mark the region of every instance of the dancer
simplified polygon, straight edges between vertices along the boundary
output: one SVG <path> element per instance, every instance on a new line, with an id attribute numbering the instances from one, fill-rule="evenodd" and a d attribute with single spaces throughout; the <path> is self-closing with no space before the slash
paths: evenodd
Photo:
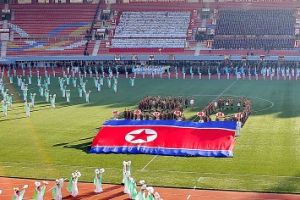
<path id="1" fill-rule="evenodd" d="M 79 96 L 81 99 L 83 92 L 83 90 L 81 86 L 79 84 L 78 89 Z"/>
<path id="2" fill-rule="evenodd" d="M 34 194 L 32 198 L 32 199 L 37 200 L 43 200 L 43 199 L 45 192 L 46 188 L 46 184 L 48 184 L 48 182 L 44 181 L 43 180 L 44 186 L 41 186 L 41 183 L 36 181 L 35 183 L 36 187 Z"/>
<path id="3" fill-rule="evenodd" d="M 35 99 L 36 93 L 32 93 L 34 94 L 30 93 L 31 106 L 34 107 L 35 103 Z"/>
<path id="4" fill-rule="evenodd" d="M 55 108 L 55 104 L 56 94 L 52 94 L 54 95 L 50 95 L 50 100 L 52 109 L 53 108 Z"/>
<path id="5" fill-rule="evenodd" d="M 130 172 L 128 170 L 125 174 L 124 187 L 124 188 L 123 192 L 126 194 L 130 194 L 129 185 L 130 184 L 129 180 L 130 176 Z"/>
<path id="6" fill-rule="evenodd" d="M 70 90 L 66 90 L 66 96 L 67 102 L 70 102 Z"/>
<path id="7" fill-rule="evenodd" d="M 89 103 L 89 99 L 91 91 L 85 91 L 85 95 L 86 103 Z"/>
<path id="8" fill-rule="evenodd" d="M 154 194 L 153 196 L 154 190 L 154 188 L 152 187 L 147 187 L 146 189 L 148 192 L 148 196 L 147 194 L 146 200 L 153 200 L 154 198 Z"/>
<path id="9" fill-rule="evenodd" d="M 116 91 L 117 93 L 117 81 L 114 81 L 113 88 L 115 93 Z"/>
<path id="10" fill-rule="evenodd" d="M 78 189 L 77 182 L 78 184 L 78 178 L 81 177 L 81 173 L 78 171 L 74 171 L 76 172 L 72 173 L 72 175 L 69 181 L 69 183 L 67 187 L 67 191 L 70 192 L 71 192 L 71 196 L 75 197 L 76 196 L 77 196 L 79 192 Z"/>
<path id="11" fill-rule="evenodd" d="M 19 188 L 13 188 L 14 190 L 14 195 L 12 199 L 15 200 L 22 200 L 24 196 L 26 189 L 27 187 L 28 189 L 28 185 L 24 185 L 23 188 L 23 189 L 21 192 Z"/>
<path id="12" fill-rule="evenodd" d="M 52 196 L 54 200 L 62 200 L 62 190 L 63 184 L 65 179 L 61 178 L 60 179 L 56 179 L 54 187 L 52 189 Z"/>
<path id="13" fill-rule="evenodd" d="M 129 171 L 130 172 L 131 161 L 125 162 L 127 161 L 123 161 L 123 177 L 122 182 L 124 185 L 126 177 L 126 172 Z"/>
<path id="14" fill-rule="evenodd" d="M 8 105 L 7 102 L 2 100 L 1 102 L 2 104 L 2 111 L 4 116 L 7 116 Z"/>
<path id="15" fill-rule="evenodd" d="M 45 90 L 44 94 L 45 98 L 45 101 L 48 102 L 49 102 L 49 98 L 50 90 L 46 89 Z"/>
<path id="16" fill-rule="evenodd" d="M 26 112 L 26 116 L 29 117 L 30 117 L 30 107 L 29 102 L 28 104 L 25 100 L 24 104 L 24 108 Z"/>
<path id="17" fill-rule="evenodd" d="M 99 193 L 103 192 L 102 185 L 102 180 L 103 174 L 105 171 L 106 170 L 102 168 L 100 169 L 96 169 L 95 171 L 94 184 L 96 188 L 94 191 L 95 193 Z"/>
<path id="18" fill-rule="evenodd" d="M 137 193 L 136 186 L 137 188 L 135 180 L 131 177 L 129 179 L 129 193 L 130 191 L 129 198 L 131 199 L 135 199 L 137 195 Z"/>
<path id="19" fill-rule="evenodd" d="M 130 84 L 133 88 L 135 79 L 134 77 L 130 77 Z"/>
<path id="20" fill-rule="evenodd" d="M 136 197 L 136 200 L 146 200 L 146 189 L 147 187 L 144 180 L 142 180 L 141 179 L 140 184 L 142 184 L 142 185 L 139 192 L 138 193 Z"/>

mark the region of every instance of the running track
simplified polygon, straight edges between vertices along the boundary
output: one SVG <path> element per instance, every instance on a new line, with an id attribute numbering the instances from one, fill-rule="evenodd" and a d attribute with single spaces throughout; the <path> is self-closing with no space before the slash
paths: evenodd
<path id="1" fill-rule="evenodd" d="M 242 192 L 224 191 L 201 190 L 185 189 L 168 188 L 154 187 L 155 191 L 158 191 L 164 200 L 221 200 L 225 199 L 230 200 L 258 200 L 262 199 L 283 200 L 300 200 L 300 195 L 285 194 L 265 193 Z M 91 183 L 78 183 L 79 191 L 79 195 L 75 198 L 69 195 L 65 188 L 67 184 L 65 182 L 63 190 L 63 199 L 68 199 L 77 200 L 81 199 L 86 200 L 129 200 L 128 195 L 123 193 L 123 185 L 115 185 L 103 184 L 103 193 L 97 194 L 94 193 L 94 185 Z M 2 190 L 2 194 L 0 196 L 0 200 L 11 200 L 13 195 L 13 187 L 17 187 L 22 188 L 22 186 L 26 184 L 29 185 L 24 196 L 24 200 L 28 200 L 32 197 L 35 187 L 34 182 L 36 180 L 8 178 L 0 177 L 0 189 Z M 54 181 L 49 181 L 49 185 L 47 187 L 44 200 L 48 200 L 52 199 L 50 190 L 54 185 Z"/>

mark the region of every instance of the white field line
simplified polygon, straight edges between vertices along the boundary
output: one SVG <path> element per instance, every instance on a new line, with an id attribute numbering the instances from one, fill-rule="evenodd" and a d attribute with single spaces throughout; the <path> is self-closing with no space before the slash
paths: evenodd
<path id="1" fill-rule="evenodd" d="M 221 96 L 230 88 L 238 81 L 236 80 L 231 84 L 222 92 L 220 92 L 222 93 L 218 95 L 215 99 L 217 99 Z M 199 117 L 197 116 L 191 121 L 193 121 Z M 196 96 L 198 95 L 193 95 Z"/>
<path id="2" fill-rule="evenodd" d="M 256 97 L 246 97 L 251 99 L 256 99 L 270 103 L 270 106 L 259 110 L 252 110 L 251 113 L 255 113 L 271 109 L 274 105 L 275 104 L 271 101 L 267 99 Z M 225 96 L 236 97 L 245 97 L 245 96 L 232 95 L 229 94 Z M 192 95 L 195 96 L 219 96 L 217 95 Z"/>
<path id="3" fill-rule="evenodd" d="M 221 173 L 201 172 L 190 172 L 186 171 L 170 170 L 150 170 L 144 169 L 143 172 L 152 172 L 157 173 L 161 172 L 168 173 L 191 174 L 208 175 L 212 175 L 229 176 L 234 177 L 232 176 L 241 177 L 266 177 L 283 178 L 300 179 L 300 177 L 279 175 L 274 175 L 254 174 L 235 174 Z M 31 168 L 29 166 L 35 165 L 34 166 L 40 165 L 45 166 L 67 167 L 73 167 L 79 169 L 81 168 L 86 169 L 93 169 L 97 167 L 95 166 L 79 166 L 75 165 L 55 164 L 45 164 L 37 163 L 17 162 L 0 162 L 0 163 L 4 164 L 8 164 L 12 165 L 16 164 L 23 165 L 19 167 L 23 167 L 26 165 L 27 168 Z M 118 168 L 107 168 L 103 167 L 108 170 L 113 170 L 122 171 L 122 167 Z M 135 171 L 143 171 L 139 169 L 138 169 Z"/>
<path id="4" fill-rule="evenodd" d="M 156 155 L 142 168 L 142 171 L 144 171 L 147 166 L 158 156 Z"/>
<path id="5" fill-rule="evenodd" d="M 201 178 L 200 176 L 197 181 L 195 186 L 194 186 L 192 191 L 193 191 L 197 188 L 197 184 L 200 182 Z M 189 200 L 189 199 L 191 196 L 191 194 L 189 194 L 187 198 L 187 200 Z"/>

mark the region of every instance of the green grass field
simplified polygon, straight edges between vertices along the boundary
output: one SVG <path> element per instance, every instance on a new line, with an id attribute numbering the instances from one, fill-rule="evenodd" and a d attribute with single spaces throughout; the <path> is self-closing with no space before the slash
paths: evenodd
<path id="1" fill-rule="evenodd" d="M 79 98 L 77 90 L 71 86 L 71 103 L 66 103 L 59 90 L 57 79 L 52 78 L 52 82 L 50 86 L 50 94 L 56 93 L 58 97 L 55 110 L 49 107 L 44 98 L 39 97 L 35 79 L 29 88 L 32 93 L 37 93 L 36 104 L 31 113 L 31 117 L 26 118 L 22 98 L 17 95 L 20 91 L 15 79 L 13 85 L 7 83 L 7 87 L 14 95 L 14 106 L 10 107 L 7 117 L 0 117 L 0 176 L 48 179 L 55 179 L 61 177 L 69 177 L 74 170 L 80 170 L 82 174 L 80 181 L 92 182 L 95 168 L 102 167 L 106 169 L 103 179 L 105 183 L 120 183 L 122 178 L 122 160 L 132 160 L 132 175 L 136 180 L 144 179 L 148 185 L 193 188 L 215 189 L 226 190 L 260 191 L 300 193 L 300 122 L 300 82 L 295 81 L 245 80 L 210 80 L 140 79 L 136 79 L 135 87 L 130 87 L 128 79 L 120 78 L 117 93 L 107 88 L 106 80 L 101 92 L 97 92 L 94 87 L 93 80 L 88 78 L 87 88 L 92 91 L 89 103 L 85 103 L 83 98 Z M 112 117 L 112 109 L 122 111 L 126 108 L 133 109 L 137 108 L 138 101 L 147 95 L 194 96 L 196 108 L 183 111 L 187 119 L 194 119 L 197 113 L 208 103 L 219 96 L 243 96 L 252 100 L 253 111 L 242 130 L 242 135 L 237 138 L 233 158 L 179 157 L 148 155 L 102 154 L 88 154 L 92 140 L 103 123 Z"/>

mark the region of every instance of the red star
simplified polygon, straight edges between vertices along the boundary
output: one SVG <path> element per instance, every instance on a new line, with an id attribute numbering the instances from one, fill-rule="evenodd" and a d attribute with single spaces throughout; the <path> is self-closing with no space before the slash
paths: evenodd
<path id="1" fill-rule="evenodd" d="M 140 139 L 146 142 L 148 141 L 147 138 L 149 136 L 154 135 L 156 135 L 151 133 L 149 134 L 148 132 L 148 135 L 145 130 L 142 131 L 138 134 L 130 134 L 135 137 L 130 141 L 132 142 L 137 140 Z"/>

